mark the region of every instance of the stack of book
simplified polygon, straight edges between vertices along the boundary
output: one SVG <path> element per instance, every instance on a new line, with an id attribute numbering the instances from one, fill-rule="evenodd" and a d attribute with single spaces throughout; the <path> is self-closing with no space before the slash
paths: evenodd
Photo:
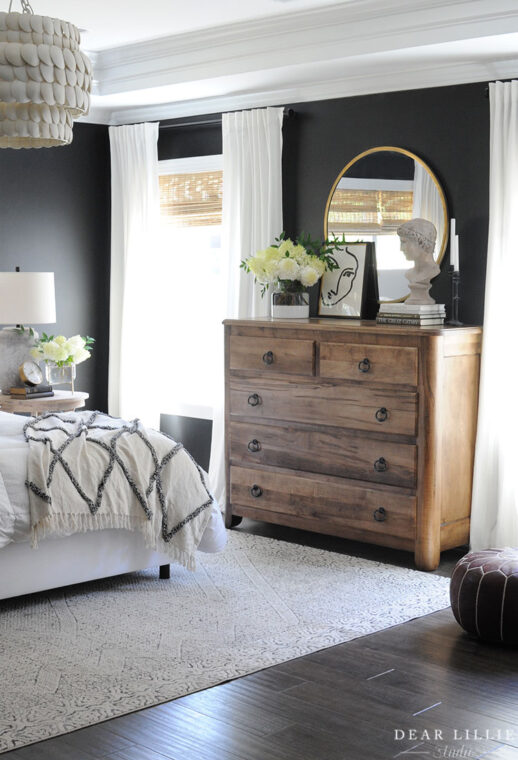
<path id="1" fill-rule="evenodd" d="M 28 386 L 28 385 L 13 387 L 10 388 L 10 396 L 20 399 L 32 399 L 55 396 L 51 385 L 41 384 L 36 386 Z"/>
<path id="2" fill-rule="evenodd" d="M 427 304 L 421 305 L 401 303 L 382 303 L 376 320 L 378 324 L 408 325 L 413 326 L 439 326 L 444 324 L 445 316 L 445 304 Z"/>

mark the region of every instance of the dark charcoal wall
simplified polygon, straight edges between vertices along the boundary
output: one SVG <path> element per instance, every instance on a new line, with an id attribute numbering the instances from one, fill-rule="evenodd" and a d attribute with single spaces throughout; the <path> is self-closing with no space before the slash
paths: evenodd
<path id="1" fill-rule="evenodd" d="M 393 145 L 412 150 L 429 164 L 445 188 L 450 213 L 456 217 L 461 240 L 462 296 L 461 319 L 472 324 L 482 322 L 488 212 L 489 101 L 484 97 L 485 83 L 375 95 L 292 105 L 297 115 L 284 123 L 284 226 L 291 236 L 303 231 L 322 236 L 325 202 L 334 179 L 349 160 L 370 146 Z M 108 363 L 110 227 L 110 159 L 107 127 L 76 123 L 71 147 L 24 151 L 0 150 L 0 270 L 12 270 L 17 264 L 24 270 L 56 272 L 58 323 L 48 329 L 66 334 L 87 333 L 98 339 L 93 358 L 78 368 L 78 387 L 91 392 L 91 408 L 106 409 Z M 221 127 L 211 125 L 161 130 L 159 142 L 159 159 L 221 153 Z M 449 282 L 444 265 L 432 291 L 437 300 L 449 302 Z"/>
<path id="2" fill-rule="evenodd" d="M 189 122 L 209 122 L 213 119 L 220 118 L 220 114 L 204 115 L 198 118 L 163 121 L 160 126 L 158 146 L 158 160 L 164 160 L 190 157 L 194 156 L 217 155 L 222 153 L 222 137 L 220 124 L 200 124 L 193 126 L 189 126 Z M 181 124 L 186 126 L 177 126 L 167 129 L 168 125 L 176 125 Z"/>
<path id="3" fill-rule="evenodd" d="M 489 102 L 485 95 L 486 83 L 471 84 L 286 105 L 295 110 L 295 117 L 284 121 L 283 171 L 284 227 L 291 236 L 306 231 L 317 237 L 323 235 L 324 210 L 329 191 L 337 175 L 354 156 L 371 147 L 389 145 L 405 148 L 420 156 L 433 170 L 444 189 L 450 215 L 456 218 L 460 242 L 462 285 L 461 319 L 468 323 L 482 323 L 488 222 L 489 142 Z M 221 152 L 221 131 L 219 127 L 200 126 L 161 130 L 159 144 L 159 158 L 164 159 Z M 433 283 L 432 294 L 439 302 L 449 303 L 448 257 L 446 255 L 440 276 Z M 312 302 L 313 312 L 316 313 L 317 290 L 315 287 Z"/>
<path id="4" fill-rule="evenodd" d="M 57 325 L 35 326 L 40 331 L 51 331 L 55 334 L 89 334 L 97 339 L 92 359 L 78 366 L 77 388 L 91 393 L 90 408 L 106 409 L 109 322 L 110 222 L 110 160 L 107 127 L 87 124 L 75 124 L 73 143 L 68 147 L 34 150 L 0 150 L 0 270 L 9 271 L 20 265 L 22 271 L 55 271 L 57 307 Z"/>
<path id="5" fill-rule="evenodd" d="M 462 281 L 461 319 L 467 323 L 482 323 L 488 222 L 489 142 L 489 102 L 485 95 L 485 83 L 390 93 L 291 105 L 296 113 L 294 118 L 284 122 L 284 222 L 286 230 L 293 235 L 303 230 L 317 236 L 322 236 L 325 205 L 331 185 L 342 169 L 354 156 L 371 147 L 389 145 L 405 148 L 420 156 L 434 171 L 445 191 L 450 215 L 456 218 L 460 242 L 460 258 Z M 449 279 L 446 269 L 448 261 L 446 256 L 440 276 L 433 283 L 432 294 L 438 301 L 449 303 Z"/>

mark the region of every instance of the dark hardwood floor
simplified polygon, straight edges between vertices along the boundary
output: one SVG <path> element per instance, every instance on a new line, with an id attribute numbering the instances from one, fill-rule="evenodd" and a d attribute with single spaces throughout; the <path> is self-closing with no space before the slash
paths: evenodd
<path id="1" fill-rule="evenodd" d="M 397 757 L 452 758 L 490 758 L 494 760 L 518 760 L 518 653 L 511 649 L 488 645 L 469 639 L 458 626 L 449 610 L 445 610 L 170 702 L 2 755 L 13 760 L 186 760 L 384 760 Z M 408 554 L 319 535 L 245 520 L 238 529 L 412 568 L 412 558 Z M 438 573 L 448 576 L 463 550 L 444 553 Z"/>

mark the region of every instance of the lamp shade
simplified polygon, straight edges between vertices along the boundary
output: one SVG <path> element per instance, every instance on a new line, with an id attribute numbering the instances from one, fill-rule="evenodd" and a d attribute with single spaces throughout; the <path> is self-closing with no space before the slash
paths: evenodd
<path id="1" fill-rule="evenodd" d="M 0 324 L 8 325 L 13 324 L 48 324 L 56 322 L 54 272 L 0 272 Z"/>

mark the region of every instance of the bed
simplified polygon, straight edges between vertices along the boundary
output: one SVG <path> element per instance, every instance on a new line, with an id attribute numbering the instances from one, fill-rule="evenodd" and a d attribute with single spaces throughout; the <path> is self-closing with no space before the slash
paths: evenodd
<path id="1" fill-rule="evenodd" d="M 28 419 L 0 411 L 0 599 L 7 598 L 152 567 L 160 567 L 165 578 L 172 558 L 167 553 L 151 549 L 140 532 L 117 528 L 94 530 L 58 537 L 48 536 L 38 542 L 37 548 L 31 548 L 31 526 L 29 490 L 26 484 L 28 469 L 29 445 L 23 431 Z M 222 551 L 226 542 L 226 534 L 218 506 L 214 500 L 208 509 L 208 516 L 197 549 L 210 552 Z"/>

